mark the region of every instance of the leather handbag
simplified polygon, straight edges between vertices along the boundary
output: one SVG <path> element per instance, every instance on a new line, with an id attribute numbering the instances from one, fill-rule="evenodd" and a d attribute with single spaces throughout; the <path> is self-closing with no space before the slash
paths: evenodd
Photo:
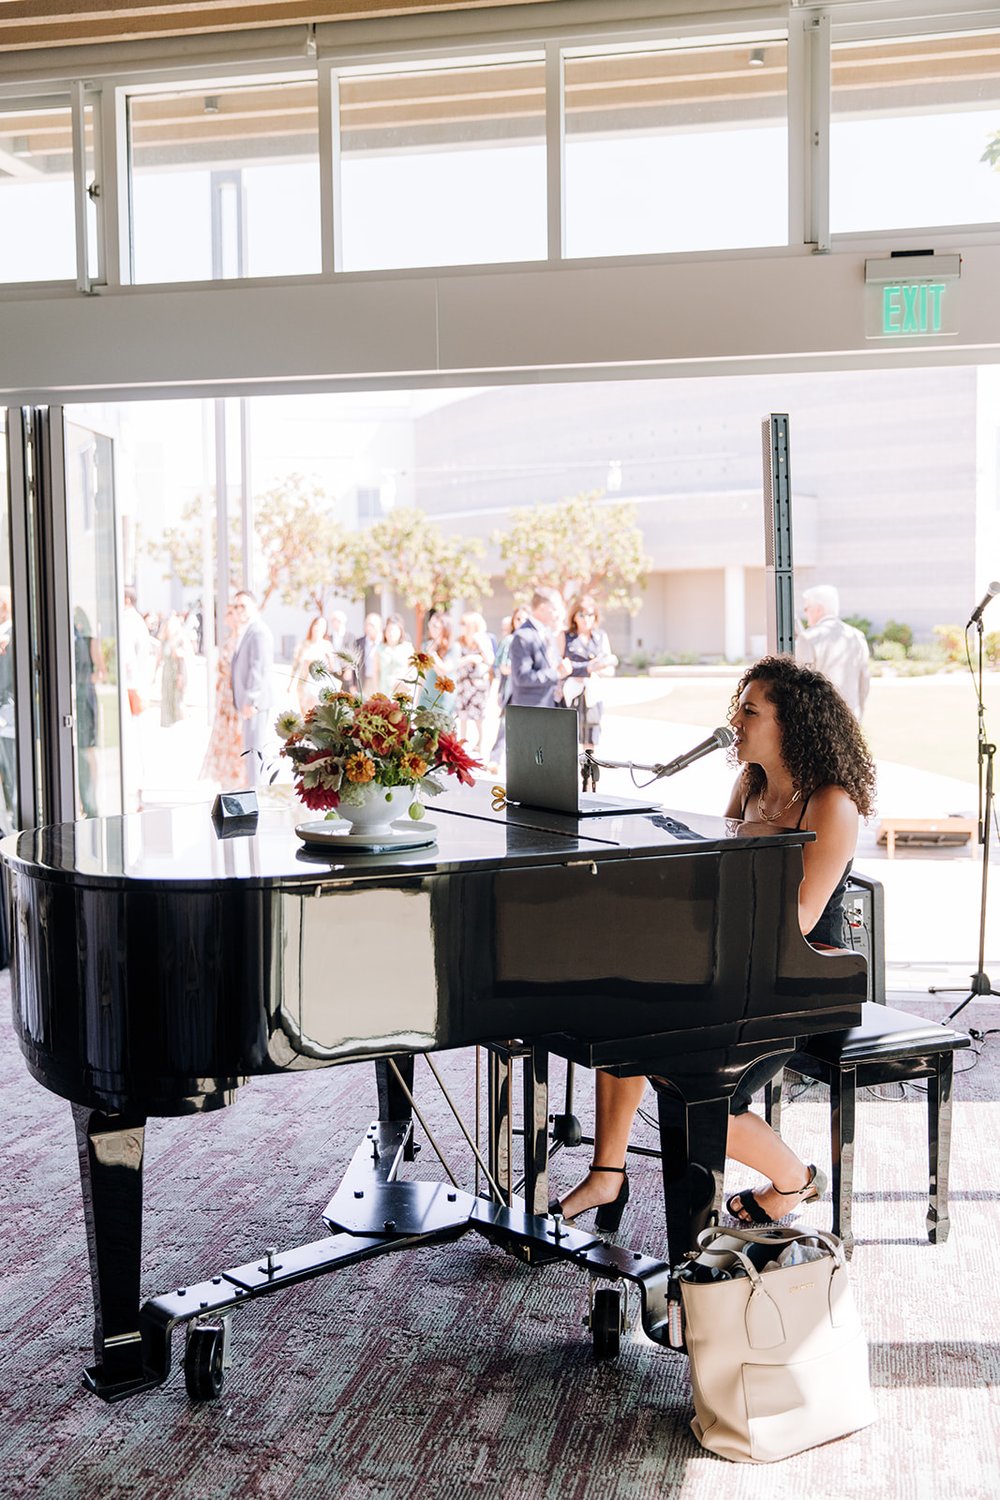
<path id="1" fill-rule="evenodd" d="M 867 1344 L 854 1304 L 841 1240 L 829 1232 L 778 1227 L 771 1230 L 711 1228 L 702 1231 L 686 1265 L 677 1271 L 696 1414 L 690 1425 L 701 1446 L 732 1461 L 773 1462 L 865 1427 L 876 1419 L 869 1381 Z"/>

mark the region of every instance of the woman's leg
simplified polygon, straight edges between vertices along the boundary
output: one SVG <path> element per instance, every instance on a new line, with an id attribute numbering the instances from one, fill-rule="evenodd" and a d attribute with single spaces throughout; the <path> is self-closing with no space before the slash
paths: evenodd
<path id="1" fill-rule="evenodd" d="M 595 1080 L 595 1139 L 593 1161 L 598 1167 L 623 1168 L 632 1125 L 646 1086 L 645 1076 L 622 1078 L 598 1069 Z M 564 1216 L 571 1218 L 592 1208 L 612 1202 L 618 1195 L 623 1179 L 617 1171 L 605 1172 L 591 1172 L 560 1202 Z"/>
<path id="2" fill-rule="evenodd" d="M 780 1218 L 794 1209 L 797 1201 L 794 1193 L 809 1186 L 809 1169 L 761 1116 L 749 1111 L 730 1117 L 727 1144 L 727 1155 L 769 1177 L 772 1187 L 754 1189 L 754 1197 L 762 1210 L 773 1218 Z M 741 1203 L 737 1194 L 734 1206 L 738 1208 Z"/>

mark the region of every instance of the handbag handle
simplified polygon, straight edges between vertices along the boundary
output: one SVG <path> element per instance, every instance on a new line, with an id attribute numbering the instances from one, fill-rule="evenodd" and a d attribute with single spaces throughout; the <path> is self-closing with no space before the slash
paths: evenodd
<path id="1" fill-rule="evenodd" d="M 723 1237 L 749 1243 L 776 1245 L 786 1245 L 800 1241 L 819 1241 L 841 1268 L 847 1268 L 846 1257 L 841 1240 L 831 1232 L 822 1230 L 798 1230 L 779 1228 L 777 1232 L 750 1228 L 710 1226 L 699 1233 L 696 1242 L 699 1252 L 715 1254 L 731 1253 L 739 1256 L 740 1252 L 727 1247 L 715 1249 L 711 1243 L 714 1239 Z"/>

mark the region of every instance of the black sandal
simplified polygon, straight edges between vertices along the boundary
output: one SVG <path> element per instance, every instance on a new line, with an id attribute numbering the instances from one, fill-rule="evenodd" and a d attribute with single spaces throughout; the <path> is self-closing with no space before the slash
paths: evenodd
<path id="1" fill-rule="evenodd" d="M 752 1190 L 746 1189 L 733 1194 L 726 1202 L 726 1210 L 739 1223 L 753 1227 L 767 1227 L 780 1222 L 787 1214 L 775 1218 L 767 1214 L 761 1207 Z M 794 1190 L 779 1190 L 772 1185 L 772 1190 L 779 1195 L 798 1198 L 800 1204 L 815 1201 L 822 1197 L 827 1187 L 826 1175 L 813 1164 L 808 1167 L 809 1175 L 804 1187 Z M 734 1207 L 738 1200 L 739 1207 Z"/>

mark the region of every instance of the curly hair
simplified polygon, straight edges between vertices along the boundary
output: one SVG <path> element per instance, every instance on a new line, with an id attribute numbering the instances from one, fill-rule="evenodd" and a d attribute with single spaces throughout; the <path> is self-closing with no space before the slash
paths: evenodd
<path id="1" fill-rule="evenodd" d="M 855 716 L 829 680 L 822 673 L 787 656 L 767 656 L 757 661 L 743 673 L 730 704 L 730 718 L 738 711 L 740 696 L 749 682 L 762 681 L 768 700 L 773 704 L 781 735 L 782 758 L 804 802 L 818 789 L 829 784 L 842 787 L 866 819 L 873 812 L 876 777 L 874 763 Z M 760 766 L 751 763 L 743 768 L 744 788 L 748 798 L 762 791 L 766 778 Z"/>

